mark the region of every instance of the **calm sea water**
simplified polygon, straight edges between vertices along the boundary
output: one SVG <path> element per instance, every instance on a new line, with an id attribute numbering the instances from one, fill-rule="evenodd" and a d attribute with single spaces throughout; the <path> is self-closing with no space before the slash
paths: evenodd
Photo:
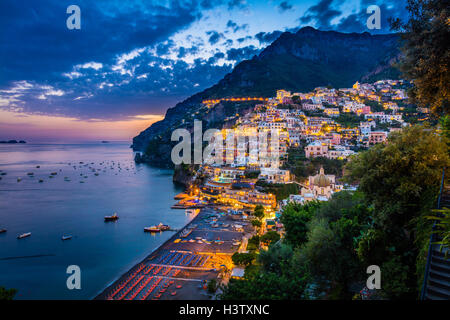
<path id="1" fill-rule="evenodd" d="M 91 299 L 105 287 L 174 234 L 170 232 L 154 235 L 142 232 L 144 227 L 162 222 L 176 229 L 184 226 L 190 219 L 183 210 L 173 210 L 169 207 L 174 203 L 173 196 L 183 190 L 172 183 L 172 172 L 134 164 L 132 151 L 127 143 L 111 143 L 107 144 L 52 144 L 0 145 L 0 171 L 8 173 L 0 176 L 0 228 L 7 228 L 7 232 L 0 235 L 0 286 L 18 289 L 17 299 Z M 66 286 L 67 277 L 66 270 L 69 265 L 78 265 L 81 269 L 81 290 L 68 290 Z M 104 223 L 104 216 L 118 212 L 120 219 L 115 223 Z M 32 237 L 18 240 L 16 235 L 32 231 Z M 72 235 L 73 239 L 66 241 L 60 240 L 63 235 Z M 57 172 L 56 176 L 50 178 L 51 172 Z M 33 171 L 34 177 L 26 176 Z M 17 182 L 19 176 L 23 181 Z"/>

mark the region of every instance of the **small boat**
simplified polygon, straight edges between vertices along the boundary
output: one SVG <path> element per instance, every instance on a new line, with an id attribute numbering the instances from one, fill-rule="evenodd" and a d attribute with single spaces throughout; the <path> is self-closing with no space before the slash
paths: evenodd
<path id="1" fill-rule="evenodd" d="M 149 232 L 154 233 L 159 232 L 162 230 L 158 227 L 160 226 L 153 226 L 149 227 L 145 227 L 144 229 L 144 232 Z"/>
<path id="2" fill-rule="evenodd" d="M 27 232 L 29 233 L 25 233 L 18 235 L 18 237 L 16 238 L 21 239 L 31 236 L 31 232 Z"/>
<path id="3" fill-rule="evenodd" d="M 105 222 L 112 221 L 117 221 L 119 218 L 115 212 L 112 216 L 105 216 L 104 218 Z"/>
<path id="4" fill-rule="evenodd" d="M 169 225 L 165 225 L 161 223 L 157 226 L 159 227 L 161 231 L 166 231 L 170 230 L 170 226 Z"/>
<path id="5" fill-rule="evenodd" d="M 0 229 L 0 234 L 8 232 L 7 231 L 7 229 Z"/>
<path id="6" fill-rule="evenodd" d="M 66 236 L 62 236 L 61 240 L 62 238 L 62 242 L 63 241 L 72 239 L 72 236 L 70 235 Z"/>

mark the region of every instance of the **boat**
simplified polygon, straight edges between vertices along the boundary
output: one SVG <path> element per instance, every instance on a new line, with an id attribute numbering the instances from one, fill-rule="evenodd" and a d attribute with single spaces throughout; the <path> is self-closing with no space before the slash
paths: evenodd
<path id="1" fill-rule="evenodd" d="M 112 221 L 117 221 L 119 218 L 117 214 L 115 213 L 111 216 L 105 216 L 104 218 L 105 222 Z"/>
<path id="2" fill-rule="evenodd" d="M 16 238 L 21 239 L 31 236 L 31 232 L 27 232 L 29 233 L 25 233 L 18 235 L 18 237 Z"/>
<path id="3" fill-rule="evenodd" d="M 0 229 L 0 234 L 8 232 L 7 231 L 7 229 Z"/>
<path id="4" fill-rule="evenodd" d="M 162 230 L 157 226 L 152 226 L 150 227 L 146 227 L 144 228 L 144 232 L 149 232 L 154 233 L 159 232 Z"/>
<path id="5" fill-rule="evenodd" d="M 170 230 L 170 226 L 169 225 L 165 225 L 161 223 L 158 225 L 158 226 L 161 231 L 168 231 Z"/>
<path id="6" fill-rule="evenodd" d="M 66 236 L 62 236 L 61 240 L 62 238 L 62 241 L 69 240 L 73 237 L 70 235 Z"/>

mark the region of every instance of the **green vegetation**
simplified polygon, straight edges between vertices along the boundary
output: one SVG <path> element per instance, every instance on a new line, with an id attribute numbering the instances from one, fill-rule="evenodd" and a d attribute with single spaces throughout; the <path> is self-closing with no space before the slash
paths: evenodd
<path id="1" fill-rule="evenodd" d="M 443 167 L 450 164 L 445 125 L 440 132 L 424 126 L 412 126 L 390 136 L 387 144 L 380 144 L 355 156 L 346 166 L 345 180 L 359 182 L 359 190 L 355 192 L 340 191 L 327 202 L 310 202 L 304 205 L 290 203 L 283 209 L 281 220 L 285 228 L 285 237 L 280 241 L 271 243 L 267 251 L 263 250 L 247 265 L 244 280 L 232 280 L 225 289 L 221 299 L 310 299 L 318 298 L 335 299 L 350 299 L 357 297 L 367 278 L 366 268 L 373 264 L 380 266 L 382 273 L 382 288 L 376 295 L 389 299 L 415 299 L 419 293 L 432 221 L 427 218 L 436 201 Z M 442 212 L 440 231 L 448 246 L 448 211 Z M 264 243 L 264 235 L 258 240 Z"/>
<path id="2" fill-rule="evenodd" d="M 260 171 L 258 170 L 256 171 L 246 171 L 245 174 L 245 178 L 250 179 L 257 179 L 260 174 Z"/>
<path id="3" fill-rule="evenodd" d="M 259 220 L 261 220 L 264 216 L 264 207 L 261 205 L 257 205 L 254 210 L 253 215 Z"/>
<path id="4" fill-rule="evenodd" d="M 442 240 L 437 241 L 436 243 L 441 245 L 441 250 L 444 248 L 450 249 L 450 208 L 445 208 L 440 210 L 433 210 L 436 214 L 427 218 L 431 219 L 432 221 L 436 221 L 436 230 L 432 231 Z M 448 255 L 448 251 L 446 251 L 446 258 Z"/>
<path id="5" fill-rule="evenodd" d="M 251 222 L 252 226 L 259 229 L 262 225 L 262 224 L 261 220 L 257 219 L 255 219 L 251 220 Z"/>
<path id="6" fill-rule="evenodd" d="M 295 177 L 296 181 L 302 182 L 310 176 L 317 174 L 320 168 L 322 166 L 327 174 L 333 174 L 338 177 L 342 176 L 342 170 L 347 160 L 331 159 L 323 157 L 305 158 L 304 147 L 307 143 L 303 143 L 300 147 L 292 148 L 288 149 L 288 159 L 286 163 L 283 168 L 289 170 Z"/>
<path id="7" fill-rule="evenodd" d="M 364 233 L 358 247 L 358 257 L 369 264 L 378 264 L 382 268 L 385 263 L 389 270 L 383 270 L 384 276 L 395 278 L 398 270 L 408 270 L 407 276 L 395 289 L 383 288 L 384 294 L 390 298 L 398 298 L 415 297 L 418 289 L 416 285 L 420 280 L 423 274 L 423 265 L 425 261 L 423 251 L 428 243 L 430 228 L 430 224 L 425 217 L 434 205 L 438 193 L 442 169 L 449 165 L 449 157 L 446 146 L 446 138 L 436 134 L 434 129 L 421 126 L 413 126 L 390 136 L 388 143 L 384 145 L 377 145 L 354 158 L 347 166 L 347 181 L 359 181 L 359 188 L 373 206 L 373 228 Z"/>
<path id="8" fill-rule="evenodd" d="M 260 244 L 260 239 L 259 235 L 254 235 L 248 240 L 247 249 L 249 251 L 254 251 L 258 249 Z"/>
<path id="9" fill-rule="evenodd" d="M 448 47 L 448 40 L 450 37 L 450 30 L 448 26 L 449 9 L 448 2 L 439 0 L 409 0 L 407 8 L 410 13 L 410 20 L 404 23 L 398 19 L 393 22 L 393 29 L 401 32 L 403 43 L 402 51 L 403 55 L 403 59 L 400 63 L 400 69 L 406 79 L 414 80 L 414 87 L 410 90 L 409 95 L 413 102 L 417 103 L 423 106 L 430 106 L 433 113 L 437 116 L 444 115 L 449 113 L 450 77 L 449 67 L 450 63 L 450 51 Z"/>
<path id="10" fill-rule="evenodd" d="M 258 186 L 263 188 L 265 193 L 270 193 L 275 195 L 278 202 L 279 201 L 285 199 L 291 194 L 296 194 L 300 191 L 298 185 L 293 183 L 289 184 L 282 184 L 268 183 L 262 180 L 258 180 L 256 184 Z"/>
<path id="11" fill-rule="evenodd" d="M 275 231 L 268 231 L 268 232 L 261 236 L 260 238 L 260 242 L 263 243 L 268 246 L 271 244 L 276 243 L 279 239 L 280 241 L 280 235 Z"/>
<path id="12" fill-rule="evenodd" d="M 12 300 L 16 294 L 17 292 L 17 290 L 15 289 L 7 289 L 3 287 L 0 286 L 0 300 Z"/>
<path id="13" fill-rule="evenodd" d="M 371 110 L 371 112 L 383 112 L 385 111 L 383 107 L 379 102 L 367 99 L 365 99 L 364 102 L 365 105 L 370 106 Z"/>
<path id="14" fill-rule="evenodd" d="M 357 127 L 359 126 L 360 122 L 365 121 L 364 117 L 353 113 L 343 113 L 341 112 L 338 117 L 334 117 L 335 122 L 341 125 L 342 127 L 347 128 L 352 128 Z"/>
<path id="15" fill-rule="evenodd" d="M 210 279 L 207 285 L 207 289 L 208 293 L 212 294 L 216 292 L 217 288 L 217 281 L 214 277 L 213 279 Z"/>
<path id="16" fill-rule="evenodd" d="M 253 253 L 239 253 L 237 252 L 232 255 L 232 260 L 235 265 L 243 266 L 247 266 L 251 264 L 252 262 L 256 257 L 257 256 Z"/>

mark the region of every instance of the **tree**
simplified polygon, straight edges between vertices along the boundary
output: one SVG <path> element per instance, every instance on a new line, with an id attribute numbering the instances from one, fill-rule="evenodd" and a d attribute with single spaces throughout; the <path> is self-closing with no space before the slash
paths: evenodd
<path id="1" fill-rule="evenodd" d="M 16 294 L 17 292 L 17 290 L 15 289 L 7 289 L 3 287 L 0 287 L 0 300 L 12 300 Z"/>
<path id="2" fill-rule="evenodd" d="M 284 268 L 288 266 L 291 263 L 294 252 L 293 248 L 289 245 L 281 243 L 277 243 L 271 246 L 270 246 L 268 250 L 261 250 L 261 251 L 257 259 L 261 266 L 263 271 L 268 272 L 272 272 L 277 274 L 281 274 Z"/>
<path id="3" fill-rule="evenodd" d="M 320 282 L 324 280 L 333 282 L 332 286 L 338 298 L 350 298 L 351 294 L 349 288 L 350 283 L 361 279 L 362 274 L 364 269 L 361 265 L 355 252 L 354 247 L 353 238 L 359 234 L 360 230 L 360 225 L 356 221 L 343 217 L 334 223 L 330 223 L 325 219 L 315 219 L 311 222 L 308 234 L 308 241 L 300 251 L 300 256 L 295 256 L 298 262 L 307 265 L 311 275 L 315 277 L 316 281 Z"/>
<path id="4" fill-rule="evenodd" d="M 424 106 L 430 105 L 432 112 L 436 115 L 446 114 L 449 112 L 450 76 L 449 68 L 450 62 L 450 48 L 448 39 L 450 38 L 450 30 L 448 24 L 448 20 L 450 8 L 447 1 L 437 0 L 408 0 L 407 8 L 410 14 L 410 18 L 407 22 L 403 22 L 398 19 L 391 22 L 393 29 L 401 32 L 403 43 L 402 51 L 403 57 L 399 65 L 402 72 L 406 78 L 414 81 L 414 86 L 409 94 L 412 99 L 412 101 Z"/>
<path id="5" fill-rule="evenodd" d="M 211 294 L 215 293 L 217 289 L 217 281 L 214 277 L 214 279 L 209 280 L 207 287 L 208 292 Z"/>
<path id="6" fill-rule="evenodd" d="M 247 249 L 250 250 L 257 250 L 259 248 L 260 240 L 260 239 L 259 235 L 253 235 L 248 241 Z M 261 222 L 257 220 L 253 220 L 256 221 Z"/>
<path id="7" fill-rule="evenodd" d="M 425 216 L 435 204 L 439 188 L 443 168 L 449 165 L 449 156 L 447 150 L 447 138 L 441 135 L 434 129 L 423 126 L 416 125 L 404 129 L 398 133 L 391 134 L 386 144 L 379 144 L 364 152 L 358 154 L 346 165 L 346 180 L 351 181 L 357 181 L 359 185 L 359 190 L 363 192 L 365 197 L 373 206 L 372 216 L 373 222 L 373 227 L 363 232 L 362 236 L 358 238 L 358 256 L 364 264 L 375 264 L 381 266 L 386 263 L 392 272 L 392 277 L 406 267 L 411 271 L 396 280 L 395 284 L 386 290 L 390 298 L 416 297 L 418 279 L 422 277 L 423 271 L 421 266 L 424 262 L 420 253 L 427 240 L 423 235 L 430 225 Z"/>
<path id="8" fill-rule="evenodd" d="M 301 246 L 307 239 L 308 224 L 314 214 L 316 209 L 320 206 L 320 202 L 313 202 L 315 201 L 302 205 L 294 203 L 290 203 L 284 208 L 280 219 L 283 224 L 286 231 L 286 236 L 285 238 L 286 242 L 295 247 Z"/>
<path id="9" fill-rule="evenodd" d="M 249 266 L 253 261 L 256 257 L 257 256 L 253 253 L 241 253 L 235 252 L 232 256 L 232 260 L 235 265 L 245 266 Z"/>
<path id="10" fill-rule="evenodd" d="M 271 246 L 268 251 L 262 251 L 257 260 L 262 266 L 253 265 L 246 268 L 244 279 L 240 280 L 235 279 L 231 279 L 228 285 L 223 289 L 223 293 L 219 298 L 223 300 L 257 300 L 261 299 L 270 300 L 292 300 L 305 299 L 305 289 L 309 279 L 309 275 L 304 267 L 295 263 L 292 259 L 293 255 L 293 250 L 289 245 L 278 244 Z M 252 272 L 248 272 L 251 267 Z"/>
<path id="11" fill-rule="evenodd" d="M 256 228 L 260 228 L 262 226 L 262 222 L 260 220 L 256 219 L 252 219 L 251 222 L 252 226 L 254 226 Z"/>
<path id="12" fill-rule="evenodd" d="M 253 214 L 256 218 L 261 219 L 264 217 L 264 207 L 261 205 L 257 205 L 254 210 Z"/>
<path id="13" fill-rule="evenodd" d="M 449 156 L 447 152 L 446 139 L 436 134 L 434 129 L 416 125 L 390 135 L 386 144 L 379 144 L 357 155 L 346 165 L 346 181 L 359 182 L 359 188 L 368 200 L 374 204 L 374 218 L 376 224 L 390 228 L 396 226 L 404 227 L 411 219 L 416 218 L 423 209 L 427 209 L 434 205 L 439 188 L 443 168 L 449 165 Z"/>

